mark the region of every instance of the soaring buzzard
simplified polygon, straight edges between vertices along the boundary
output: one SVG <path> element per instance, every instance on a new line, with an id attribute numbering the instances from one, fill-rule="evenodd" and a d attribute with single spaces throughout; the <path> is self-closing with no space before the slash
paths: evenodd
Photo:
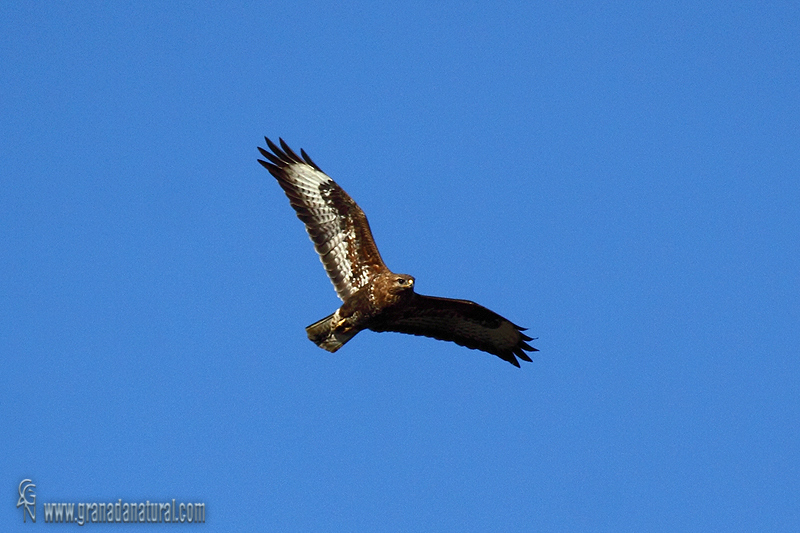
<path id="1" fill-rule="evenodd" d="M 302 149 L 299 156 L 280 138 L 280 148 L 265 137 L 269 151 L 258 147 L 265 160 L 258 160 L 277 180 L 309 234 L 338 295 L 345 302 L 337 311 L 306 328 L 309 339 L 325 350 L 335 352 L 360 331 L 367 329 L 378 332 L 390 331 L 432 337 L 493 354 L 519 367 L 518 359 L 532 362 L 526 351 L 538 351 L 526 343 L 532 339 L 521 332 L 525 329 L 474 302 L 420 295 L 413 291 L 415 278 L 409 275 L 392 273 L 385 265 L 377 249 L 365 214 L 343 189 L 321 170 Z"/>

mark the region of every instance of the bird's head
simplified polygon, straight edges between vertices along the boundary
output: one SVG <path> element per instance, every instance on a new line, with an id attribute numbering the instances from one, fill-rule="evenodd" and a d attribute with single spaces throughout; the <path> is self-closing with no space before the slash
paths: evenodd
<path id="1" fill-rule="evenodd" d="M 391 291 L 396 294 L 402 293 L 408 291 L 413 292 L 414 282 L 415 284 L 415 278 L 412 276 L 404 274 L 393 274 L 393 278 L 391 286 Z"/>

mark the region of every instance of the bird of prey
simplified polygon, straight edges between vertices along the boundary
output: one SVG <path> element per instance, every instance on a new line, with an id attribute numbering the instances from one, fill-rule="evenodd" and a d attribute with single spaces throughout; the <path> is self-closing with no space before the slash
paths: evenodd
<path id="1" fill-rule="evenodd" d="M 385 266 L 375 243 L 365 214 L 343 189 L 319 168 L 302 149 L 298 155 L 280 138 L 280 147 L 265 137 L 268 149 L 258 148 L 264 159 L 258 160 L 277 180 L 306 229 L 343 305 L 332 314 L 306 327 L 308 338 L 326 351 L 335 352 L 359 332 L 366 329 L 378 332 L 389 331 L 431 337 L 490 353 L 518 367 L 518 359 L 531 362 L 528 352 L 539 351 L 526 343 L 532 339 L 523 333 L 524 329 L 486 308 L 471 301 L 421 295 L 414 291 L 415 278 L 411 275 L 394 273 Z"/>

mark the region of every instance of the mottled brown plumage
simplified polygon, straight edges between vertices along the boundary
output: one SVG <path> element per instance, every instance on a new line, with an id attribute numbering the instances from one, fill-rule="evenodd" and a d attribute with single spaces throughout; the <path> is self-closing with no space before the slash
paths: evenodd
<path id="1" fill-rule="evenodd" d="M 300 157 L 280 138 L 280 148 L 265 137 L 268 149 L 258 148 L 265 160 L 258 160 L 277 180 L 306 228 L 338 295 L 345 302 L 337 311 L 306 328 L 309 339 L 330 352 L 335 352 L 361 330 L 368 329 L 379 332 L 390 331 L 432 337 L 493 354 L 519 367 L 518 359 L 531 362 L 528 352 L 538 351 L 526 343 L 532 339 L 523 333 L 524 329 L 493 312 L 473 302 L 420 295 L 414 292 L 415 279 L 410 275 L 392 273 L 385 265 L 374 241 L 366 216 L 355 202 L 301 150 Z"/>

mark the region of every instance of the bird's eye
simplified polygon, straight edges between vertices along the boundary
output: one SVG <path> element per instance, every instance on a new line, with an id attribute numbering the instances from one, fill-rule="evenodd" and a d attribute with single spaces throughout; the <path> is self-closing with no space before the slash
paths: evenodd
<path id="1" fill-rule="evenodd" d="M 399 278 L 397 279 L 398 283 L 402 285 L 406 283 L 406 280 L 402 278 Z"/>

